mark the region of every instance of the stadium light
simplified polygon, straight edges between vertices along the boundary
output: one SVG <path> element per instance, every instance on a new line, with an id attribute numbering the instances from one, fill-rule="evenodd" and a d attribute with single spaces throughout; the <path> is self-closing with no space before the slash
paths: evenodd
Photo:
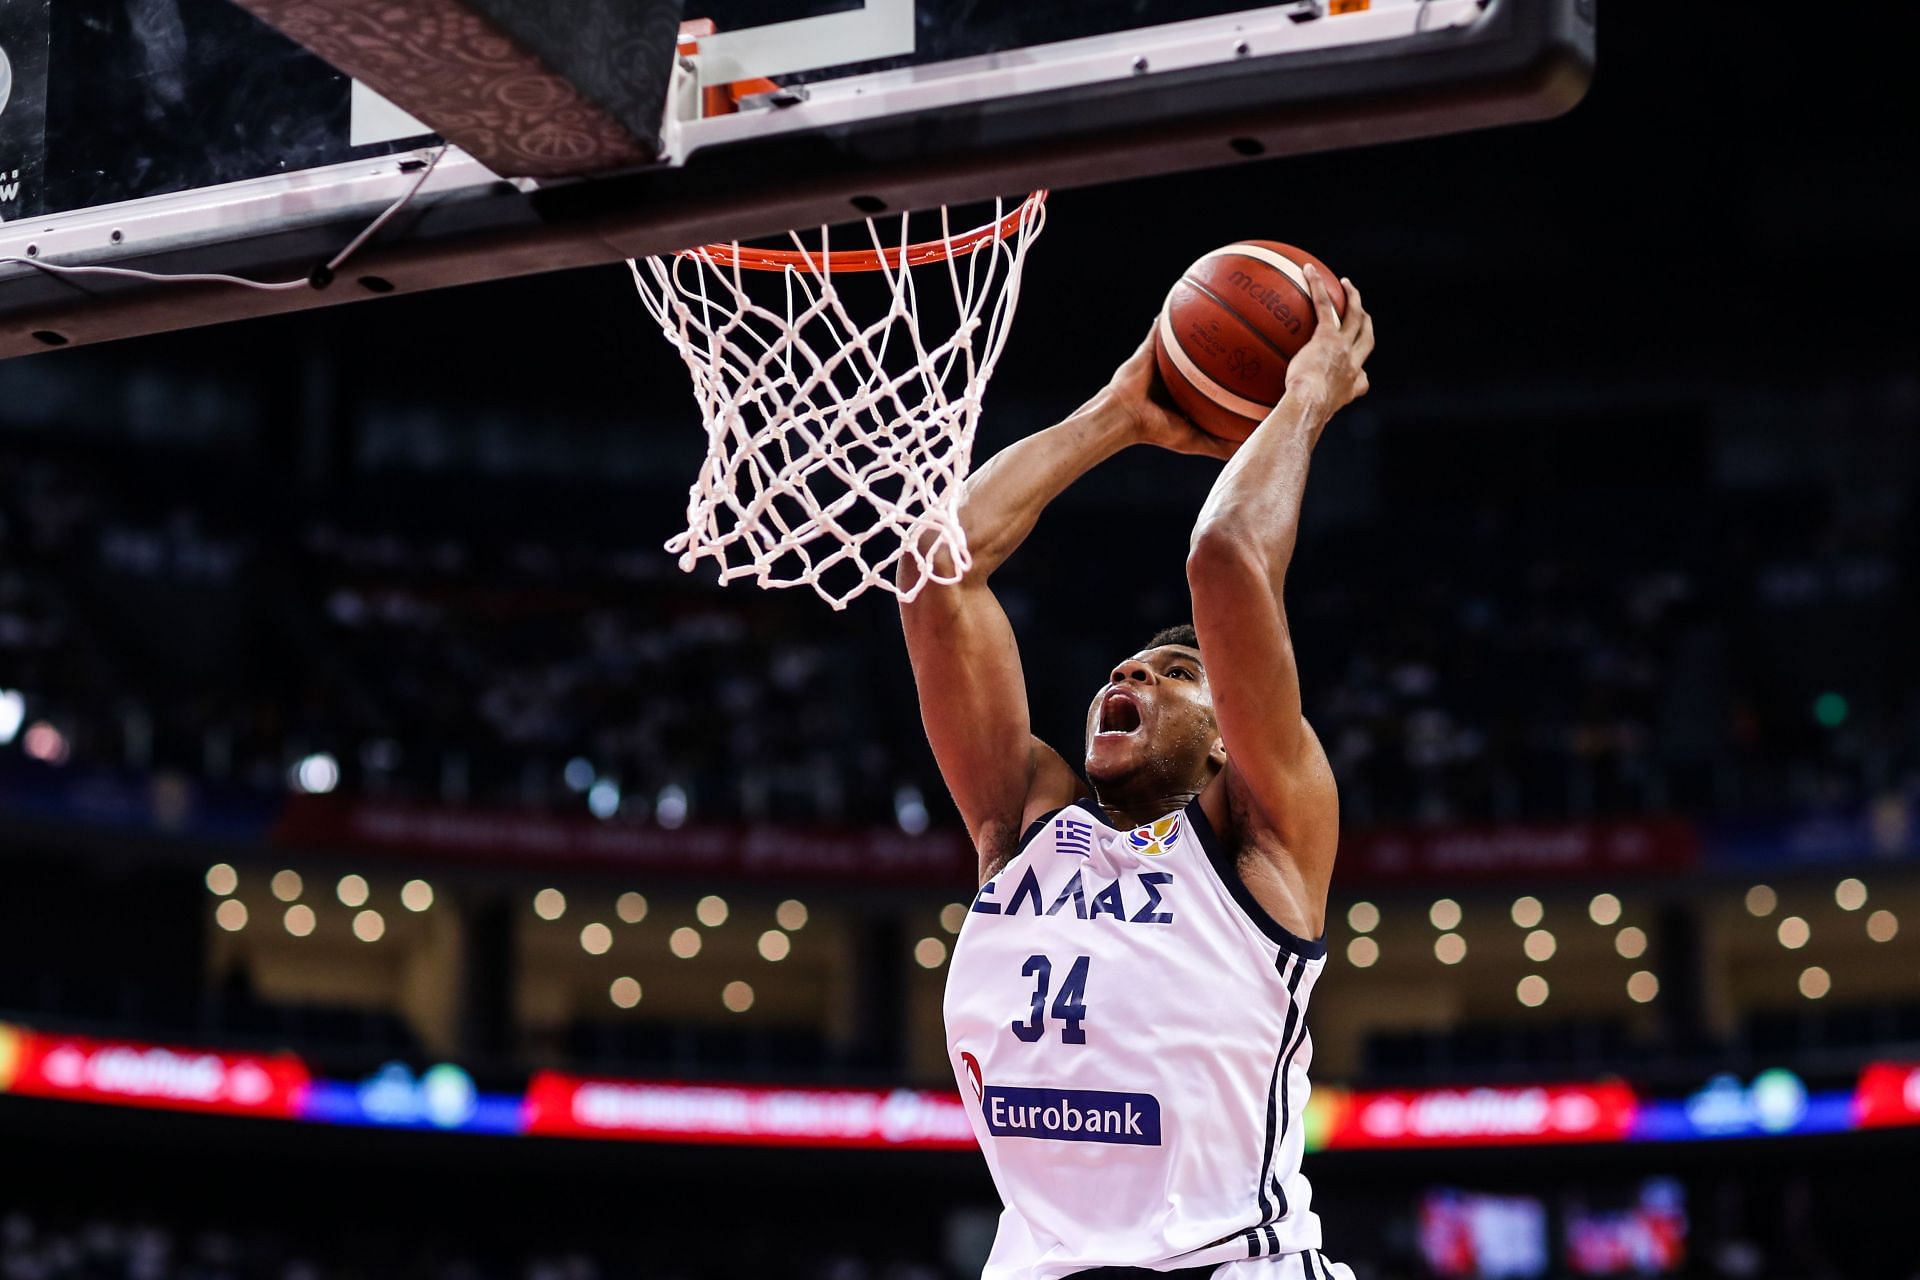
<path id="1" fill-rule="evenodd" d="M 40 720 L 28 727 L 22 741 L 23 748 L 28 756 L 47 764 L 57 766 L 64 764 L 70 755 L 70 747 L 67 739 L 54 725 L 45 720 Z"/>
<path id="2" fill-rule="evenodd" d="M 25 707 L 24 695 L 15 689 L 0 689 L 0 746 L 12 744 L 24 721 Z"/>
<path id="3" fill-rule="evenodd" d="M 1876 911 L 1867 919 L 1866 930 L 1869 938 L 1878 943 L 1890 942 L 1897 934 L 1899 927 L 1897 918 L 1891 910 L 1881 909 Z"/>
<path id="4" fill-rule="evenodd" d="M 303 757 L 297 764 L 291 774 L 291 781 L 296 791 L 309 794 L 327 794 L 334 790 L 340 779 L 340 770 L 336 758 L 327 752 L 316 752 Z"/>
<path id="5" fill-rule="evenodd" d="M 619 812 L 621 801 L 621 792 L 618 784 L 611 779 L 603 778 L 593 783 L 587 793 L 588 807 L 593 816 L 602 820 L 610 819 Z"/>
<path id="6" fill-rule="evenodd" d="M 897 787 L 894 798 L 896 823 L 905 834 L 918 835 L 928 830 L 929 816 L 922 794 L 917 786 L 908 784 Z"/>
<path id="7" fill-rule="evenodd" d="M 669 783 L 658 792 L 655 807 L 655 814 L 660 826 L 669 829 L 677 829 L 685 823 L 690 809 L 687 794 L 681 786 Z"/>
<path id="8" fill-rule="evenodd" d="M 1856 878 L 1849 877 L 1839 882 L 1835 890 L 1835 902 L 1843 911 L 1857 911 L 1864 906 L 1868 898 L 1868 890 L 1864 883 Z"/>
<path id="9" fill-rule="evenodd" d="M 283 918 L 283 923 L 288 933 L 295 937 L 303 938 L 309 936 L 314 932 L 317 922 L 316 914 L 311 907 L 304 904 L 295 904 L 287 909 Z"/>
<path id="10" fill-rule="evenodd" d="M 567 761 L 563 769 L 563 780 L 568 788 L 576 793 L 584 793 L 592 786 L 596 779 L 596 771 L 591 761 L 583 757 L 575 757 Z"/>

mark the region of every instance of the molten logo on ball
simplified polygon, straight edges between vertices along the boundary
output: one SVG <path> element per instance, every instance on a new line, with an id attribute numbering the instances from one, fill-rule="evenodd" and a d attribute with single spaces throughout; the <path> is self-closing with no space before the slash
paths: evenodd
<path id="1" fill-rule="evenodd" d="M 1302 325 L 1302 320 L 1285 301 L 1277 288 L 1256 281 L 1244 270 L 1235 270 L 1229 275 L 1228 284 L 1244 293 L 1264 308 L 1285 326 L 1290 333 L 1298 334 Z"/>

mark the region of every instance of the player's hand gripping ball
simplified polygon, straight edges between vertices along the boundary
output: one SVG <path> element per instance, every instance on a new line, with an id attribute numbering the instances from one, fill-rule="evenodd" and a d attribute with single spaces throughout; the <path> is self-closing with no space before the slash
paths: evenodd
<path id="1" fill-rule="evenodd" d="M 1274 241 L 1246 240 L 1211 251 L 1190 266 L 1168 294 L 1154 337 L 1157 370 L 1172 402 L 1200 429 L 1220 439 L 1237 442 L 1247 438 L 1285 394 L 1287 364 L 1309 342 L 1316 328 L 1316 314 L 1303 264 L 1314 264 L 1328 288 L 1336 312 L 1344 318 L 1346 298 L 1337 276 L 1320 260 L 1298 247 Z"/>

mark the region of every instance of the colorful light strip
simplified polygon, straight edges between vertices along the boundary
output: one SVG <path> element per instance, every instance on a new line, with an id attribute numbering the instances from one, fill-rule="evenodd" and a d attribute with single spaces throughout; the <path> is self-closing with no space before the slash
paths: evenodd
<path id="1" fill-rule="evenodd" d="M 0 1093 L 144 1108 L 298 1120 L 311 1123 L 436 1131 L 770 1147 L 830 1147 L 887 1150 L 966 1150 L 975 1145 L 969 1109 L 958 1093 L 904 1089 L 790 1088 L 587 1078 L 551 1072 L 535 1074 L 525 1094 L 479 1092 L 461 1069 L 444 1063 L 416 1075 L 396 1063 L 359 1082 L 312 1079 L 307 1065 L 292 1054 L 254 1054 L 52 1034 L 0 1023 Z M 1920 1124 L 1920 1064 L 1883 1062 L 1865 1068 L 1854 1091 L 1807 1092 L 1787 1071 L 1763 1072 L 1749 1084 L 1721 1076 L 1687 1099 L 1643 1099 L 1622 1082 L 1379 1091 L 1313 1090 L 1306 1120 L 1308 1150 L 1363 1150 L 1699 1140 L 1826 1133 Z"/>
<path id="2" fill-rule="evenodd" d="M 1620 1082 L 1582 1084 L 1352 1092 L 1317 1088 L 1310 1097 L 1309 1149 L 1392 1149 L 1568 1143 L 1622 1142 L 1629 1137 L 1639 1102 L 1631 1088 Z"/>
<path id="3" fill-rule="evenodd" d="M 1873 1063 L 1864 1070 L 1856 1094 L 1856 1122 L 1860 1128 L 1873 1128 L 1920 1124 L 1920 1064 Z"/>
<path id="4" fill-rule="evenodd" d="M 257 1055 L 38 1033 L 0 1024 L 0 1092 L 138 1107 L 293 1119 L 299 1112 L 311 1080 L 303 1062 L 291 1054 Z"/>
<path id="5" fill-rule="evenodd" d="M 584 1079 L 555 1073 L 541 1073 L 533 1079 L 527 1097 L 526 1132 L 540 1135 L 743 1145 L 958 1150 L 975 1146 L 970 1119 L 958 1095 L 914 1090 L 796 1089 Z"/>

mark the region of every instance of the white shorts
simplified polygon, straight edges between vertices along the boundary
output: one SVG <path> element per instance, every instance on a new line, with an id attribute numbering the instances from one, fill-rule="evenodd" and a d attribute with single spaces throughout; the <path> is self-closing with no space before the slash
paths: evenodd
<path id="1" fill-rule="evenodd" d="M 1296 1253 L 1241 1260 L 1223 1264 L 1212 1273 L 1212 1280 L 1355 1280 L 1354 1271 L 1347 1265 L 1330 1261 L 1317 1251 Z"/>

